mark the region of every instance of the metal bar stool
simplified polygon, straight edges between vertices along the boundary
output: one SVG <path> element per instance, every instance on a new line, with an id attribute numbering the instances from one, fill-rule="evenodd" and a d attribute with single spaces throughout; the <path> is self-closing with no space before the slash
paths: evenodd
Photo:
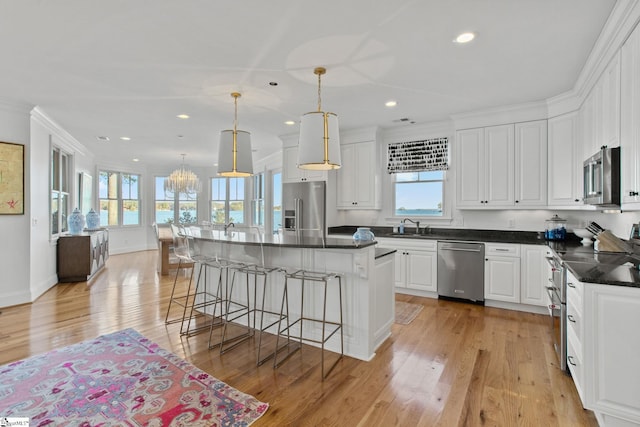
<path id="1" fill-rule="evenodd" d="M 259 332 L 257 351 L 257 365 L 259 366 L 272 357 L 272 353 L 263 358 L 261 357 L 263 333 L 283 320 L 286 315 L 265 309 L 265 303 L 270 274 L 281 270 L 276 267 L 270 267 L 265 265 L 263 238 L 261 230 L 257 227 L 240 228 L 240 230 L 234 232 L 244 233 L 242 238 L 245 243 L 259 243 L 260 252 L 251 263 L 237 267 L 233 267 L 233 276 L 229 290 L 224 328 L 222 334 L 220 349 L 220 353 L 223 354 L 250 338 L 255 336 L 255 330 Z M 245 333 L 229 338 L 227 334 L 229 324 L 246 316 L 247 329 Z M 233 292 L 237 276 L 245 276 L 245 292 L 246 300 L 242 300 Z M 261 287 L 261 304 L 258 308 L 258 287 Z M 265 326 L 265 314 L 274 317 L 269 321 Z M 257 313 L 260 313 L 259 328 L 257 325 Z M 251 283 L 253 290 L 253 302 L 251 298 Z M 262 278 L 261 285 L 258 280 L 258 276 Z M 233 343 L 229 346 L 225 346 L 229 343 Z"/>
<path id="2" fill-rule="evenodd" d="M 202 290 L 200 284 L 203 263 L 205 259 L 204 257 L 194 256 L 189 246 L 188 233 L 185 228 L 171 224 L 171 227 L 175 254 L 179 260 L 178 267 L 165 318 L 165 324 L 181 322 L 180 334 L 190 336 L 205 330 L 209 325 L 191 329 L 191 321 L 196 317 L 202 314 L 199 311 L 212 304 L 217 304 L 216 296 L 209 293 L 206 289 Z M 190 264 L 191 271 L 186 295 L 177 297 L 175 295 L 177 280 L 180 270 L 186 264 Z M 173 303 L 183 308 L 181 317 L 169 320 L 169 317 Z M 200 263 L 200 272 L 194 289 L 192 290 L 194 267 L 196 263 Z M 185 330 L 185 322 L 188 324 Z"/>
<path id="3" fill-rule="evenodd" d="M 281 366 L 289 357 L 302 347 L 303 342 L 308 342 L 320 344 L 321 350 L 321 369 L 322 381 L 328 376 L 342 358 L 344 353 L 343 313 L 342 300 L 342 275 L 335 273 L 327 273 L 298 270 L 292 273 L 286 273 L 281 309 L 281 317 L 285 310 L 289 314 L 288 285 L 290 279 L 301 280 L 301 294 L 300 317 L 291 324 L 287 315 L 286 327 L 282 327 L 282 322 L 280 322 L 276 339 L 276 349 L 279 349 L 279 341 L 281 336 L 286 337 L 287 341 L 286 345 L 289 350 L 284 359 L 278 361 L 278 350 L 274 354 L 274 368 Z M 304 316 L 304 304 L 305 282 L 323 282 L 322 319 L 312 318 Z M 335 278 L 338 282 L 339 304 L 339 321 L 327 321 L 327 293 L 328 283 Z M 325 343 L 340 330 L 340 355 L 325 374 Z M 322 324 L 322 332 L 320 340 L 303 336 L 303 321 Z M 292 337 L 290 330 L 299 323 L 299 333 L 297 337 Z M 291 347 L 293 343 L 297 344 L 292 350 Z M 328 332 L 327 325 L 330 327 Z"/>
<path id="4" fill-rule="evenodd" d="M 222 274 L 224 267 L 222 268 L 216 254 L 206 254 L 199 250 L 198 246 L 194 244 L 193 237 L 202 237 L 203 232 L 200 228 L 192 226 L 188 228 L 184 227 L 183 232 L 186 237 L 189 253 L 193 261 L 199 264 L 199 270 L 193 302 L 190 306 L 190 314 L 188 318 L 185 317 L 187 324 L 186 329 L 181 329 L 181 335 L 191 336 L 206 330 L 211 330 L 212 325 L 216 325 L 220 326 L 223 324 L 224 308 L 224 299 L 222 285 Z M 191 321 L 201 315 L 211 315 L 211 321 L 207 324 L 191 329 Z M 208 272 L 212 268 L 218 271 L 217 280 L 211 281 L 215 283 L 213 293 L 209 288 Z M 204 284 L 204 288 L 200 291 L 200 280 L 203 279 Z M 214 306 L 211 312 L 207 314 L 206 307 Z"/>

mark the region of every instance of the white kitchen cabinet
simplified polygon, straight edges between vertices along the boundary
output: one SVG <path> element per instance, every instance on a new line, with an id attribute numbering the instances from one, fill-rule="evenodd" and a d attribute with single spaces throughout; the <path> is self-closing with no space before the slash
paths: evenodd
<path id="1" fill-rule="evenodd" d="M 546 245 L 520 245 L 521 286 L 520 287 L 520 303 L 539 306 L 547 306 L 547 301 L 546 286 L 548 286 L 550 277 L 550 270 L 549 265 L 546 259 L 550 250 Z"/>
<path id="2" fill-rule="evenodd" d="M 573 208 L 584 206 L 582 200 L 583 196 L 582 159 L 582 150 L 578 140 L 577 131 L 577 113 L 573 112 L 549 119 L 548 124 L 548 172 L 549 176 L 548 189 L 548 205 Z"/>
<path id="3" fill-rule="evenodd" d="M 547 120 L 515 123 L 515 194 L 514 201 L 516 206 L 546 206 L 547 202 Z"/>
<path id="4" fill-rule="evenodd" d="M 395 258 L 395 284 L 396 292 L 420 295 L 426 294 L 414 291 L 419 291 L 428 292 L 430 296 L 434 296 L 437 291 L 437 241 L 433 240 L 414 240 L 411 242 L 406 242 L 399 238 L 391 239 L 376 239 L 381 247 L 388 247 L 396 249 Z"/>
<path id="5" fill-rule="evenodd" d="M 514 160 L 514 125 L 502 125 L 492 127 L 462 130 L 458 131 L 456 136 L 457 154 L 457 189 L 456 194 L 458 207 L 462 208 L 467 207 L 477 208 L 482 207 L 495 207 L 512 206 L 514 202 L 515 169 Z"/>
<path id="6" fill-rule="evenodd" d="M 596 144 L 596 150 L 592 152 L 588 152 L 587 157 L 595 153 L 601 145 L 606 145 L 611 148 L 620 146 L 620 133 L 621 107 L 620 103 L 621 95 L 621 71 L 620 52 L 617 52 L 612 59 L 605 70 L 601 78 L 602 82 L 601 105 L 602 112 L 600 112 L 601 122 L 600 133 L 602 144 Z"/>
<path id="7" fill-rule="evenodd" d="M 621 51 L 621 158 L 622 208 L 626 210 L 640 210 L 640 84 L 640 27 L 637 27 L 624 44 Z"/>
<path id="8" fill-rule="evenodd" d="M 341 209 L 380 209 L 380 183 L 379 168 L 377 160 L 377 146 L 376 141 L 367 141 L 342 145 L 341 150 L 342 167 L 337 172 L 337 195 L 336 208 Z"/>
<path id="9" fill-rule="evenodd" d="M 327 171 L 307 170 L 299 169 L 297 166 L 298 150 L 298 146 L 292 146 L 290 147 L 284 147 L 283 152 L 283 172 L 282 179 L 283 183 L 311 181 L 326 181 L 328 175 Z"/>
<path id="10" fill-rule="evenodd" d="M 514 303 L 520 303 L 520 284 L 521 280 L 520 257 L 520 245 L 514 244 L 485 243 L 485 300 L 492 300 L 509 302 Z"/>
<path id="11" fill-rule="evenodd" d="M 640 335 L 637 331 L 640 320 L 640 288 L 586 283 L 580 283 L 569 270 L 566 281 L 574 285 L 567 290 L 567 312 L 575 321 L 568 318 L 568 365 L 585 408 L 593 410 L 601 425 L 636 425 L 640 423 Z"/>

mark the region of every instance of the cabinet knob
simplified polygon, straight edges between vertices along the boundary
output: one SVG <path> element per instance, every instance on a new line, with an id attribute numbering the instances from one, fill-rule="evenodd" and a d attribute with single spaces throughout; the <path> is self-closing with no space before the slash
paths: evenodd
<path id="1" fill-rule="evenodd" d="M 488 261 L 488 258 L 485 258 L 485 261 Z"/>
<path id="2" fill-rule="evenodd" d="M 637 196 L 640 194 L 636 191 L 630 191 L 629 194 L 629 196 Z"/>
<path id="3" fill-rule="evenodd" d="M 567 317 L 569 321 L 572 321 L 570 322 L 576 323 L 576 321 L 574 317 L 572 316 L 574 315 L 568 315 Z"/>
<path id="4" fill-rule="evenodd" d="M 519 203 L 519 200 L 516 200 L 515 203 Z"/>
<path id="5" fill-rule="evenodd" d="M 568 356 L 567 359 L 570 364 L 574 366 L 578 366 L 577 365 L 573 360 L 573 357 L 572 356 Z"/>
<path id="6" fill-rule="evenodd" d="M 576 198 L 576 199 L 573 201 L 578 202 L 581 200 Z"/>
<path id="7" fill-rule="evenodd" d="M 572 282 L 568 282 L 567 285 L 568 287 L 575 288 L 575 286 Z"/>

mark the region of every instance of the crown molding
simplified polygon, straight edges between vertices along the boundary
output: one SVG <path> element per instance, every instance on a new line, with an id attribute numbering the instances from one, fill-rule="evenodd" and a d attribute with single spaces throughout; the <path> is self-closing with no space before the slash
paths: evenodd
<path id="1" fill-rule="evenodd" d="M 544 100 L 514 105 L 503 106 L 452 115 L 451 118 L 454 123 L 455 129 L 463 129 L 489 126 L 546 119 L 548 115 L 547 101 Z"/>
<path id="2" fill-rule="evenodd" d="M 62 144 L 64 149 L 80 155 L 86 156 L 89 152 L 86 147 L 82 144 L 70 134 L 61 126 L 47 115 L 40 107 L 36 106 L 31 112 L 31 117 L 34 121 L 42 126 L 52 134 L 50 135 L 57 137 L 58 141 L 55 141 Z"/>
<path id="3" fill-rule="evenodd" d="M 453 134 L 454 130 L 454 123 L 450 120 L 446 120 L 425 124 L 408 125 L 402 127 L 386 128 L 381 133 L 382 140 L 386 143 L 401 142 L 412 140 L 416 140 L 434 137 L 445 137 Z"/>

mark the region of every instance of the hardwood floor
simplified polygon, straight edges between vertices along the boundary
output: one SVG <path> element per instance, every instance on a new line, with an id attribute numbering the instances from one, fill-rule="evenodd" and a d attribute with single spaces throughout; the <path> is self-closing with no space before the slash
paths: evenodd
<path id="1" fill-rule="evenodd" d="M 254 341 L 249 341 L 221 357 L 217 350 L 208 350 L 206 333 L 187 338 L 179 337 L 179 324 L 165 325 L 164 318 L 174 275 L 158 277 L 156 270 L 157 251 L 111 256 L 105 270 L 89 283 L 58 284 L 32 304 L 0 309 L 0 365 L 125 328 L 134 328 L 159 344 L 234 387 L 270 404 L 270 409 L 254 426 L 549 426 L 598 426 L 593 413 L 582 408 L 571 378 L 558 370 L 556 356 L 550 342 L 549 319 L 544 316 L 432 299 L 398 295 L 398 300 L 422 304 L 424 308 L 410 325 L 394 324 L 392 336 L 382 344 L 372 362 L 364 362 L 345 357 L 324 382 L 320 381 L 319 349 L 306 346 L 275 371 L 270 363 L 256 368 Z M 186 286 L 188 276 L 180 275 L 180 282 Z"/>

